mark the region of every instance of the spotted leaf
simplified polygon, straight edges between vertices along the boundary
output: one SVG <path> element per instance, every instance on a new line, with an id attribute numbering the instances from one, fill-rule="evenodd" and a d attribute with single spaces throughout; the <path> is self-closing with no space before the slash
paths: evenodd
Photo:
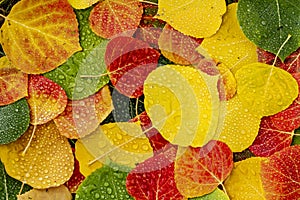
<path id="1" fill-rule="evenodd" d="M 213 191 L 213 192 L 206 195 L 199 197 L 189 199 L 191 200 L 229 200 L 229 198 L 223 191 L 218 188 L 217 189 Z"/>
<path id="2" fill-rule="evenodd" d="M 0 41 L 5 53 L 14 66 L 26 73 L 33 74 L 38 74 L 50 71 L 62 64 L 74 53 L 81 50 L 79 42 L 78 25 L 75 14 L 72 8 L 66 0 L 25 0 L 17 3 L 6 18 L 1 30 Z M 13 36 L 14 40 L 10 40 Z"/>
<path id="3" fill-rule="evenodd" d="M 27 89 L 28 87 L 28 75 L 15 68 L 7 58 L 6 56 L 0 58 L 0 106 L 7 105 L 12 103 L 28 95 Z"/>
<path id="4" fill-rule="evenodd" d="M 35 134 L 33 136 L 31 143 L 24 156 L 22 154 L 31 137 L 34 128 L 32 125 L 17 141 L 4 145 L 0 145 L 0 156 L 1 160 L 5 166 L 5 168 L 10 176 L 35 188 L 42 189 L 52 187 L 56 187 L 66 182 L 71 177 L 74 166 L 74 160 L 71 148 L 69 142 L 65 137 L 61 136 L 54 123 L 52 121 L 45 124 L 36 126 Z"/>
<path id="5" fill-rule="evenodd" d="M 57 84 L 45 77 L 40 75 L 31 75 L 29 78 L 29 87 L 28 91 L 29 95 L 27 98 L 28 103 L 30 107 L 30 111 L 31 119 L 30 123 L 34 125 L 41 124 L 48 122 L 57 117 L 61 113 L 63 112 L 67 104 L 67 97 L 65 91 Z"/>
<path id="6" fill-rule="evenodd" d="M 47 189 L 40 190 L 38 189 L 33 189 L 30 191 L 22 195 L 18 195 L 18 200 L 33 200 L 31 199 L 40 200 L 50 200 L 55 199 L 68 200 L 72 200 L 72 196 L 69 190 L 63 185 L 60 186 Z"/>
<path id="7" fill-rule="evenodd" d="M 68 1 L 72 6 L 73 8 L 78 9 L 84 9 L 89 7 L 98 2 L 100 1 L 98 0 L 68 0 Z"/>
<path id="8" fill-rule="evenodd" d="M 224 143 L 217 141 L 212 140 L 207 144 L 205 146 L 196 148 L 190 147 L 179 149 L 177 153 L 177 159 L 175 162 L 175 179 L 177 187 L 181 194 L 187 197 L 195 197 L 205 195 L 210 193 L 214 191 L 220 183 L 221 184 L 225 180 L 230 173 L 233 167 L 233 160 L 232 153 L 228 146 Z"/>

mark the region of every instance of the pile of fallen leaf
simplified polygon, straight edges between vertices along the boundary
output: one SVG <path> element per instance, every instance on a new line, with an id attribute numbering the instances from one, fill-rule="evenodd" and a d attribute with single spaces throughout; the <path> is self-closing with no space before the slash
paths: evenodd
<path id="1" fill-rule="evenodd" d="M 204 200 L 278 199 L 283 200 L 299 199 L 300 170 L 300 141 L 296 131 L 300 126 L 300 98 L 299 94 L 300 74 L 300 20 L 299 0 L 243 0 L 237 1 L 213 0 L 209 1 L 125 0 L 22 0 L 18 2 L 3 0 L 0 4 L 2 8 L 0 16 L 4 21 L 0 31 L 0 40 L 3 51 L 0 64 L 0 199 L 38 200 L 51 199 L 63 200 L 124 199 L 149 200 L 187 199 Z"/>

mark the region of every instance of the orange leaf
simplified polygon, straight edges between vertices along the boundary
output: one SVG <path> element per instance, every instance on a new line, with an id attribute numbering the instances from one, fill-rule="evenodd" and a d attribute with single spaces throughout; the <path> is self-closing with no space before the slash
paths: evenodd
<path id="1" fill-rule="evenodd" d="M 74 53 L 81 50 L 79 42 L 78 24 L 76 19 L 76 15 L 67 0 L 24 0 L 17 3 L 12 9 L 9 15 L 5 17 L 5 21 L 1 29 L 1 34 L 0 36 L 1 44 L 5 53 L 9 59 L 16 67 L 29 74 L 38 74 L 50 71 L 62 64 Z"/>
<path id="2" fill-rule="evenodd" d="M 89 20 L 90 20 L 90 25 L 92 30 L 98 35 L 104 38 L 111 38 L 116 35 L 125 32 L 129 33 L 132 35 L 139 24 L 143 13 L 143 9 L 138 0 L 105 0 L 97 4 L 91 12 Z"/>
<path id="3" fill-rule="evenodd" d="M 182 149 L 177 152 L 182 152 L 182 155 L 176 160 L 175 165 L 175 179 L 178 189 L 183 196 L 188 197 L 195 197 L 204 195 L 212 192 L 216 189 L 218 185 L 222 183 L 230 173 L 233 167 L 233 159 L 232 152 L 226 144 L 219 141 L 211 141 L 203 147 L 193 148 L 194 147 L 189 147 L 185 149 Z"/>
<path id="4" fill-rule="evenodd" d="M 89 134 L 96 129 L 99 125 L 108 115 L 113 109 L 112 98 L 108 86 L 105 86 L 98 92 L 96 94 L 84 99 L 80 100 L 73 101 L 69 101 L 65 110 L 61 115 L 54 119 L 54 121 L 61 133 L 63 135 L 69 138 L 77 139 Z"/>
<path id="5" fill-rule="evenodd" d="M 27 99 L 31 112 L 31 124 L 35 125 L 39 124 L 43 124 L 53 119 L 63 112 L 66 106 L 67 102 L 67 97 L 65 92 L 59 85 L 43 76 L 39 75 L 31 75 L 29 79 L 29 96 Z"/>
<path id="6" fill-rule="evenodd" d="M 28 76 L 15 68 L 8 60 L 6 56 L 1 58 L 0 59 L 0 106 L 7 105 L 12 103 L 26 96 L 27 96 L 28 80 Z"/>

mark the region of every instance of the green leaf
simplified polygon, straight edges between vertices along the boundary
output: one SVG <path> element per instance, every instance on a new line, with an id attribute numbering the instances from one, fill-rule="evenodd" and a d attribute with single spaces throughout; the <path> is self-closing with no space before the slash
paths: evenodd
<path id="1" fill-rule="evenodd" d="M 45 74 L 44 75 L 48 78 L 59 84 L 66 92 L 69 99 L 77 100 L 85 98 L 95 93 L 110 81 L 107 75 L 102 75 L 106 73 L 106 66 L 104 62 L 104 56 L 106 48 L 108 41 L 94 34 L 90 29 L 88 19 L 91 9 L 91 8 L 84 10 L 75 10 L 76 15 L 79 22 L 80 41 L 83 51 L 76 53 L 71 57 L 66 62 L 56 69 L 52 71 Z"/>
<path id="2" fill-rule="evenodd" d="M 126 186 L 125 185 L 126 179 L 129 169 L 121 167 L 115 165 L 113 168 L 106 166 L 101 167 L 103 168 L 98 169 L 85 179 L 78 189 L 76 196 L 76 200 L 107 199 L 134 199 L 130 197 L 126 190 Z"/>
<path id="3" fill-rule="evenodd" d="M 217 188 L 217 189 L 213 191 L 213 192 L 203 196 L 194 198 L 190 198 L 190 200 L 229 200 L 229 197 L 221 190 Z"/>
<path id="4" fill-rule="evenodd" d="M 6 144 L 12 142 L 16 140 L 26 131 L 29 126 L 30 116 L 29 111 L 29 107 L 27 102 L 24 98 L 20 100 L 11 104 L 4 106 L 0 106 L 0 144 Z"/>
<path id="5" fill-rule="evenodd" d="M 292 145 L 300 145 L 300 129 L 299 128 L 295 130 L 295 135 L 293 137 L 291 146 Z"/>
<path id="6" fill-rule="evenodd" d="M 19 193 L 22 187 L 22 182 L 18 181 L 19 180 L 14 179 L 7 174 L 5 170 L 4 166 L 0 160 L 0 199 L 3 200 L 16 200 Z M 25 192 L 30 190 L 31 188 L 30 186 L 26 185 L 25 184 L 21 192 Z"/>
<path id="7" fill-rule="evenodd" d="M 246 36 L 253 42 L 258 46 L 266 50 L 276 54 L 284 43 L 289 35 L 293 36 L 288 40 L 279 53 L 279 57 L 283 60 L 300 46 L 300 19 L 299 0 L 240 0 L 238 4 L 237 16 L 241 27 Z"/>

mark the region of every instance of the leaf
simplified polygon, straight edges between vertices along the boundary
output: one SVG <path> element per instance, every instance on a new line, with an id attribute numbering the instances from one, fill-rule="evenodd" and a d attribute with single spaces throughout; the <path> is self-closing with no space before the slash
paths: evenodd
<path id="1" fill-rule="evenodd" d="M 203 0 L 198 1 L 194 0 L 187 2 L 183 0 L 177 1 L 160 0 L 158 3 L 158 9 L 157 18 L 165 21 L 177 30 L 183 33 L 183 34 L 192 36 L 198 38 L 208 37 L 216 33 L 220 26 L 222 22 L 222 16 L 226 11 L 226 2 L 222 0 L 217 0 L 208 2 Z M 197 26 L 194 25 L 197 24 Z"/>
<path id="2" fill-rule="evenodd" d="M 218 188 L 213 191 L 213 192 L 203 196 L 190 199 L 191 200 L 229 200 L 229 198 L 223 191 Z"/>
<path id="3" fill-rule="evenodd" d="M 84 146 L 89 153 L 93 156 L 93 161 L 89 162 L 89 164 L 93 164 L 97 160 L 103 163 L 107 163 L 109 161 L 118 164 L 133 168 L 138 163 L 142 162 L 153 155 L 151 146 L 147 138 L 142 131 L 141 127 L 137 123 L 123 122 L 117 123 L 111 123 L 102 125 L 97 128 L 94 132 L 87 136 L 79 140 Z"/>
<path id="4" fill-rule="evenodd" d="M 86 178 L 80 172 L 80 165 L 79 161 L 78 161 L 75 156 L 74 161 L 74 168 L 72 176 L 70 178 L 64 185 L 68 188 L 71 193 L 76 193 L 77 190 L 79 186 L 83 181 Z M 75 149 L 75 148 L 72 148 L 73 153 L 74 155 Z"/>
<path id="5" fill-rule="evenodd" d="M 107 46 L 105 57 L 105 61 L 109 75 L 111 81 L 114 87 L 121 93 L 128 97 L 137 98 L 143 94 L 143 87 L 144 81 L 150 72 L 154 70 L 157 66 L 160 53 L 158 51 L 152 48 L 146 43 L 134 38 L 121 36 L 116 38 L 112 39 Z"/>
<path id="6" fill-rule="evenodd" d="M 93 9 L 91 13 L 89 18 L 91 29 L 98 35 L 104 38 L 111 38 L 114 36 L 121 34 L 125 32 L 125 34 L 132 35 L 134 31 L 138 26 L 141 19 L 143 13 L 143 9 L 138 0 L 121 0 L 123 1 L 115 0 L 104 0 L 97 4 Z"/>
<path id="7" fill-rule="evenodd" d="M 104 86 L 101 90 L 94 95 L 90 96 L 87 98 L 80 100 L 73 101 L 69 100 L 66 108 L 63 113 L 58 116 L 54 121 L 60 133 L 68 138 L 73 138 L 77 139 L 89 134 L 95 130 L 99 125 L 108 115 L 113 109 L 112 101 L 110 93 L 108 86 Z"/>
<path id="8" fill-rule="evenodd" d="M 188 146 L 190 145 L 194 147 L 202 146 L 208 142 L 214 135 L 218 125 L 219 125 L 218 118 L 223 109 L 220 105 L 217 87 L 217 77 L 209 76 L 191 67 L 175 65 L 165 65 L 167 66 L 160 67 L 150 73 L 145 82 L 144 88 L 145 100 L 145 109 L 151 120 L 154 127 L 161 133 L 163 137 L 171 143 L 182 146 Z"/>
<path id="9" fill-rule="evenodd" d="M 85 180 L 80 186 L 76 195 L 76 199 L 84 200 L 99 199 L 99 198 L 106 199 L 134 199 L 130 197 L 126 190 L 125 184 L 124 183 L 126 179 L 128 169 L 124 169 L 124 167 L 114 165 L 114 167 L 104 166 L 102 168 L 98 169 L 85 179 Z"/>
<path id="10" fill-rule="evenodd" d="M 71 5 L 73 8 L 78 9 L 84 9 L 89 7 L 98 2 L 100 1 L 98 0 L 68 0 L 68 1 Z"/>
<path id="11" fill-rule="evenodd" d="M 299 172 L 298 170 L 300 166 L 299 155 L 300 145 L 288 147 L 278 152 L 277 152 L 261 163 L 261 177 L 266 197 L 266 199 L 279 199 L 286 200 L 295 199 L 299 199 L 300 197 L 299 193 L 297 192 L 299 188 Z"/>
<path id="12" fill-rule="evenodd" d="M 227 192 L 231 200 L 265 200 L 264 194 L 264 190 L 262 184 L 261 175 L 262 173 L 261 162 L 267 158 L 256 157 L 252 157 L 254 158 L 249 158 L 245 160 L 235 163 L 232 172 L 228 178 L 224 183 Z"/>
<path id="13" fill-rule="evenodd" d="M 237 3 L 233 3 L 228 6 L 228 12 L 224 15 L 222 24 L 220 28 L 216 34 L 208 38 L 205 38 L 198 49 L 199 52 L 201 47 L 208 52 L 210 56 L 219 62 L 224 64 L 234 73 L 241 67 L 245 65 L 250 63 L 257 62 L 258 57 L 256 51 L 256 46 L 248 40 L 240 28 L 237 18 L 236 13 L 237 7 Z"/>
<path id="14" fill-rule="evenodd" d="M 267 116 L 275 114 L 287 108 L 294 100 L 298 95 L 298 86 L 297 81 L 293 78 L 291 74 L 279 68 L 269 65 L 262 63 L 253 63 L 243 67 L 239 69 L 235 76 L 237 83 L 237 92 L 238 96 L 244 107 L 248 108 L 251 113 L 262 116 Z"/>
<path id="15" fill-rule="evenodd" d="M 31 118 L 30 123 L 34 125 L 43 124 L 52 120 L 58 116 L 58 115 L 64 111 L 67 104 L 67 97 L 65 92 L 59 85 L 45 77 L 40 75 L 31 75 L 29 78 L 29 85 L 28 92 L 29 96 L 27 98 L 28 103 L 30 107 L 30 112 Z"/>
<path id="16" fill-rule="evenodd" d="M 97 161 L 90 164 L 89 163 L 94 160 L 95 157 L 91 154 L 85 145 L 85 144 L 82 143 L 81 140 L 77 140 L 75 144 L 75 155 L 77 160 L 78 160 L 80 168 L 80 173 L 84 175 L 86 177 L 88 176 L 97 169 L 102 167 L 103 166 L 101 162 Z"/>
<path id="17" fill-rule="evenodd" d="M 32 125 L 17 141 L 4 145 L 0 145 L 0 157 L 9 175 L 14 178 L 23 182 L 25 182 L 29 185 L 37 189 L 43 189 L 51 187 L 56 187 L 66 182 L 71 176 L 73 171 L 74 161 L 72 151 L 67 139 L 60 135 L 54 123 L 52 121 L 45 124 L 36 126 L 36 130 L 31 143 L 24 157 L 21 153 L 24 149 L 30 139 L 33 129 Z"/>
<path id="18" fill-rule="evenodd" d="M 129 194 L 133 196 L 137 200 L 144 200 L 163 199 L 167 200 L 178 199 L 186 199 L 181 195 L 176 187 L 174 176 L 174 162 L 177 148 L 173 147 L 173 148 L 168 149 L 168 152 L 161 152 L 153 157 L 152 157 L 141 163 L 128 174 L 126 181 L 126 187 Z"/>
<path id="19" fill-rule="evenodd" d="M 258 135 L 251 146 L 249 148 L 253 154 L 254 153 L 257 156 L 266 157 L 270 156 L 276 152 L 281 150 L 282 149 L 291 145 L 294 133 L 293 131 L 289 132 L 278 129 L 270 118 L 271 117 L 266 117 L 262 118 Z"/>
<path id="20" fill-rule="evenodd" d="M 219 95 L 221 100 L 228 100 L 234 97 L 235 93 L 236 95 L 237 85 L 236 80 L 233 74 L 229 69 L 228 67 L 223 64 L 219 64 L 217 67 L 217 70 L 218 68 L 220 74 L 220 78 L 218 81 L 218 87 Z"/>
<path id="21" fill-rule="evenodd" d="M 224 143 L 217 141 L 212 140 L 203 147 L 193 148 L 191 147 L 179 149 L 177 153 L 177 159 L 175 162 L 175 180 L 177 187 L 181 194 L 185 196 L 190 198 L 204 195 L 213 192 L 226 178 L 230 173 L 233 167 L 233 158 L 232 153 L 229 147 Z"/>
<path id="22" fill-rule="evenodd" d="M 47 72 L 53 70 L 63 63 L 74 53 L 81 50 L 78 39 L 78 25 L 72 7 L 68 4 L 67 0 L 35 0 L 25 0 L 15 4 L 9 15 L 5 18 L 5 22 L 1 28 L 0 41 L 5 53 L 12 64 L 24 72 L 30 74 L 38 74 Z M 11 40 L 12 36 L 15 40 Z"/>
<path id="23" fill-rule="evenodd" d="M 26 131 L 29 126 L 30 116 L 29 112 L 29 107 L 25 99 L 20 99 L 22 100 L 19 100 L 14 103 L 4 106 L 0 106 L 0 144 L 6 144 L 12 142 L 16 140 Z"/>
<path id="24" fill-rule="evenodd" d="M 300 96 L 298 93 L 298 96 L 288 108 L 274 115 L 270 116 L 269 115 L 270 120 L 274 123 L 274 126 L 278 128 L 280 130 L 290 132 L 294 130 L 300 126 L 300 116 L 299 118 L 300 112 Z M 297 80 L 299 91 L 300 89 L 300 73 L 296 73 L 294 74 L 291 75 Z"/>
<path id="25" fill-rule="evenodd" d="M 250 113 L 248 108 L 243 106 L 237 96 L 225 102 L 226 103 L 226 114 L 223 123 L 220 134 L 215 135 L 214 139 L 221 141 L 227 144 L 233 152 L 239 152 L 244 150 L 252 144 L 256 137 L 258 133 L 260 121 L 260 117 L 258 117 L 254 114 Z"/>
<path id="26" fill-rule="evenodd" d="M 177 64 L 184 65 L 189 65 L 199 63 L 199 61 L 204 57 L 196 51 L 196 47 L 198 47 L 201 41 L 200 39 L 200 41 L 195 38 L 187 36 L 180 32 L 174 29 L 169 25 L 167 24 L 163 29 L 158 41 L 159 48 L 164 56 L 173 62 Z"/>
<path id="27" fill-rule="evenodd" d="M 106 46 L 108 42 L 94 34 L 89 26 L 88 22 L 88 18 L 90 14 L 91 8 L 83 10 L 76 10 L 76 16 L 79 22 L 80 38 L 80 43 L 83 49 L 83 51 L 78 52 L 69 58 L 66 62 L 56 69 L 52 71 L 45 74 L 46 77 L 52 80 L 57 83 L 65 90 L 67 95 L 69 99 L 77 100 L 85 98 L 96 93 L 101 88 L 109 82 L 109 78 L 106 74 L 106 67 L 104 61 L 104 57 Z"/>
<path id="28" fill-rule="evenodd" d="M 6 172 L 4 166 L 0 160 L 0 199 L 7 200 L 15 200 L 17 199 L 16 195 L 17 196 L 22 188 L 22 191 L 25 192 L 29 190 L 30 190 L 30 188 L 29 186 L 25 184 L 23 188 L 22 187 L 22 183 L 17 180 L 10 177 Z"/>
<path id="29" fill-rule="evenodd" d="M 30 199 L 39 200 L 54 200 L 58 199 L 63 200 L 72 200 L 72 196 L 69 190 L 64 185 L 60 185 L 62 186 L 46 189 L 40 190 L 36 189 L 32 189 L 32 190 L 22 195 L 18 195 L 18 200 L 32 200 Z"/>
<path id="30" fill-rule="evenodd" d="M 299 36 L 300 26 L 299 21 L 300 13 L 296 6 L 299 2 L 296 0 L 278 0 L 274 1 L 264 0 L 263 1 L 259 0 L 251 1 L 253 0 L 241 0 L 238 4 L 237 14 L 240 26 L 247 37 L 258 46 L 266 50 L 276 54 L 279 51 L 279 57 L 283 60 L 290 54 L 294 51 L 299 47 L 300 35 Z M 287 35 L 291 35 L 291 38 L 286 42 Z"/>
<path id="31" fill-rule="evenodd" d="M 0 106 L 7 105 L 12 103 L 28 95 L 27 91 L 28 83 L 28 76 L 17 69 L 10 63 L 6 56 L 0 58 L 0 86 L 1 84 L 0 93 Z"/>

